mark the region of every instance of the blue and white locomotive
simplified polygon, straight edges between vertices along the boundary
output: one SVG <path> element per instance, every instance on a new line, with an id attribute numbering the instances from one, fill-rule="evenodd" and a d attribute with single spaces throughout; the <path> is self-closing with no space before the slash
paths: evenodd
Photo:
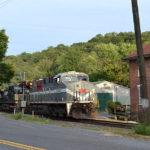
<path id="1" fill-rule="evenodd" d="M 77 118 L 82 117 L 90 117 L 95 113 L 96 109 L 97 103 L 94 85 L 89 82 L 89 78 L 87 74 L 79 72 L 71 71 L 69 72 L 61 73 L 54 76 L 48 77 L 35 81 L 33 81 L 30 89 L 25 96 L 25 100 L 27 103 L 27 110 L 32 111 L 34 110 L 35 113 L 42 114 L 46 114 L 54 116 L 68 116 Z"/>
<path id="2" fill-rule="evenodd" d="M 34 81 L 29 81 L 31 82 L 24 81 L 18 86 L 11 86 L 7 89 L 5 91 L 1 91 L 0 94 L 0 110 L 21 110 L 21 108 L 25 108 L 26 112 L 30 113 L 34 111 L 35 114 L 47 115 L 52 116 L 64 116 L 77 118 L 90 117 L 96 112 L 97 101 L 96 96 L 95 89 L 93 84 L 89 82 L 89 78 L 87 74 L 79 72 L 71 71 L 69 72 L 61 73 L 54 76 L 46 77 L 46 78 Z"/>

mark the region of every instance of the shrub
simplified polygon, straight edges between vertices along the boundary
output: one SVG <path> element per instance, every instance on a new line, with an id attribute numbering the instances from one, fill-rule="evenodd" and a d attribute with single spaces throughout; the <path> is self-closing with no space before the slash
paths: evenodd
<path id="1" fill-rule="evenodd" d="M 107 104 L 107 109 L 109 113 L 114 113 L 114 109 L 115 105 L 113 101 L 108 101 Z"/>
<path id="2" fill-rule="evenodd" d="M 108 101 L 107 104 L 107 108 L 108 112 L 113 114 L 114 112 L 115 114 L 115 110 L 116 106 L 121 105 L 120 102 L 118 102 Z"/>
<path id="3" fill-rule="evenodd" d="M 17 113 L 13 115 L 10 117 L 16 120 L 19 120 L 23 118 L 23 114 L 21 113 Z"/>
<path id="4" fill-rule="evenodd" d="M 51 124 L 52 123 L 52 119 L 51 121 L 50 119 L 37 116 L 32 117 L 34 116 L 25 116 L 21 113 L 17 113 L 15 114 L 9 116 L 9 117 L 16 120 L 24 120 L 30 122 L 34 122 L 44 124 Z"/>
<path id="5" fill-rule="evenodd" d="M 135 133 L 143 135 L 149 135 L 150 137 L 150 126 L 148 126 L 144 124 L 139 124 L 141 125 L 138 125 L 135 127 L 133 129 Z"/>
<path id="6" fill-rule="evenodd" d="M 42 124 L 50 124 L 53 122 L 49 119 L 37 116 L 33 117 L 34 116 L 26 116 L 22 119 L 29 122 L 34 122 Z"/>

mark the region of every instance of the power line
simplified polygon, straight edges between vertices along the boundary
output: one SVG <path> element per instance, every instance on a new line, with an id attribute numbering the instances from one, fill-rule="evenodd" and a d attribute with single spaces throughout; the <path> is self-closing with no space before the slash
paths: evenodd
<path id="1" fill-rule="evenodd" d="M 9 4 L 12 0 L 4 0 L 0 1 L 0 8 L 4 7 Z"/>
<path id="2" fill-rule="evenodd" d="M 0 3 L 1 4 L 5 3 L 11 0 L 1 0 Z"/>

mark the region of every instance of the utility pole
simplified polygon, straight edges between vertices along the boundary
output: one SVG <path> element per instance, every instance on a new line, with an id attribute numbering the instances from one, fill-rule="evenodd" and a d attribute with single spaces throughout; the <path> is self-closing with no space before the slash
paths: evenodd
<path id="1" fill-rule="evenodd" d="M 145 62 L 143 52 L 142 40 L 141 36 L 140 19 L 139 15 L 138 4 L 137 0 L 130 0 L 132 1 L 132 5 L 133 17 L 134 23 L 135 35 L 136 39 L 137 55 L 139 57 L 137 57 L 139 69 L 140 81 L 140 93 L 143 106 L 144 107 L 149 107 L 148 99 L 147 88 L 146 75 Z"/>
<path id="2" fill-rule="evenodd" d="M 24 71 L 23 73 L 23 79 L 25 82 L 26 79 L 26 75 Z"/>

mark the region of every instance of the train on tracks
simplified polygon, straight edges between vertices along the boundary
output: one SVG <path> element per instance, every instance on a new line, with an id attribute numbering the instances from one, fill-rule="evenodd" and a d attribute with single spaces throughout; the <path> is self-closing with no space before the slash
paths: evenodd
<path id="1" fill-rule="evenodd" d="M 3 91 L 0 92 L 0 110 L 20 110 L 21 108 L 25 108 L 26 113 L 30 113 L 34 111 L 35 114 L 47 115 L 52 116 L 65 116 L 69 117 L 78 118 L 93 117 L 96 112 L 97 102 L 96 96 L 95 89 L 93 84 L 89 82 L 89 78 L 87 74 L 79 72 L 71 71 L 69 72 L 62 73 L 52 76 L 48 77 L 34 81 L 24 81 L 19 84 L 21 85 L 14 86 L 10 86 L 7 90 Z"/>

